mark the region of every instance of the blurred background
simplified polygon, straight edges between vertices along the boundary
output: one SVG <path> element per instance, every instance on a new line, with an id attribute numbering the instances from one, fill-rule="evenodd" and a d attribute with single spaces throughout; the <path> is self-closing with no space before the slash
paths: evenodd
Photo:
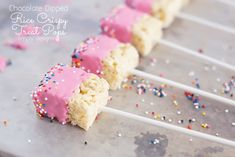
<path id="1" fill-rule="evenodd" d="M 0 157 L 11 156 L 86 156 L 106 156 L 171 157 L 185 157 L 234 156 L 235 149 L 230 147 L 207 141 L 190 137 L 185 135 L 109 114 L 103 113 L 91 129 L 87 132 L 70 125 L 63 126 L 55 122 L 51 123 L 45 119 L 41 120 L 36 116 L 30 96 L 31 91 L 35 88 L 45 72 L 52 66 L 58 63 L 70 64 L 70 56 L 77 44 L 90 36 L 100 32 L 99 23 L 100 18 L 104 16 L 114 7 L 124 2 L 120 0 L 91 0 L 87 1 L 59 0 L 11 0 L 1 2 L 0 9 L 0 56 L 8 61 L 8 66 L 0 71 Z M 190 127 L 195 130 L 232 140 L 235 140 L 235 108 L 226 104 L 222 104 L 206 98 L 201 98 L 202 103 L 207 107 L 195 111 L 191 102 L 185 98 L 184 91 L 173 88 L 166 88 L 167 97 L 162 98 L 156 97 L 150 92 L 143 95 L 137 95 L 136 88 L 129 79 L 120 90 L 111 92 L 112 100 L 108 106 L 122 110 L 187 128 Z M 221 68 L 163 45 L 156 45 L 149 57 L 142 58 L 138 69 L 195 87 L 198 80 L 202 89 L 234 100 L 234 89 L 228 94 L 224 94 L 224 83 L 231 81 L 234 71 Z M 172 25 L 164 31 L 163 38 L 212 57 L 235 65 L 235 35 L 220 31 L 192 22 L 176 18 Z M 192 0 L 182 11 L 235 29 L 235 11 L 234 7 L 219 2 L 215 0 Z M 43 7 L 48 4 L 48 11 L 41 16 L 49 16 L 51 20 L 50 26 L 45 23 L 25 24 L 28 18 L 36 21 L 37 17 L 42 11 L 17 11 L 16 9 Z M 47 35 L 42 35 L 40 30 L 35 29 L 36 25 L 45 26 L 45 31 L 55 29 L 57 34 L 52 31 Z M 22 21 L 17 21 L 23 25 L 18 26 L 14 23 L 16 12 L 22 13 Z M 26 32 L 32 30 L 38 35 L 30 35 L 23 33 L 16 35 L 22 26 Z M 209 128 L 203 128 L 201 124 L 209 124 Z M 131 86 L 133 90 L 127 90 L 125 86 Z M 161 84 L 149 81 L 156 86 L 160 86 Z M 155 139 L 160 144 L 152 144 Z M 135 79 L 141 82 L 141 77 Z M 143 80 L 148 85 L 149 80 Z M 61 24 L 57 26 L 60 18 Z M 192 119 L 196 120 L 191 124 Z M 175 101 L 179 104 L 175 106 Z"/>

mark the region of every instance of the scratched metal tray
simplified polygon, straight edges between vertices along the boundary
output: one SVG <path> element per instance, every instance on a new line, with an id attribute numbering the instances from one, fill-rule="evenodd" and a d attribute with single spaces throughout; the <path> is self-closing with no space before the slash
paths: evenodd
<path id="1" fill-rule="evenodd" d="M 23 156 L 27 157 L 38 156 L 62 157 L 69 156 L 102 156 L 117 157 L 121 156 L 140 157 L 197 157 L 220 156 L 232 157 L 235 153 L 235 149 L 230 147 L 192 137 L 172 131 L 106 113 L 102 113 L 91 129 L 87 132 L 70 125 L 61 125 L 56 122 L 52 123 L 45 119 L 41 120 L 36 117 L 34 108 L 29 95 L 46 71 L 53 65 L 59 62 L 69 63 L 71 53 L 76 44 L 88 36 L 99 32 L 99 19 L 103 16 L 114 6 L 121 3 L 121 0 L 106 1 L 102 0 L 92 0 L 88 1 L 74 1 L 63 5 L 69 5 L 69 12 L 63 17 L 69 20 L 67 35 L 60 40 L 62 44 L 35 42 L 31 43 L 26 51 L 22 52 L 2 45 L 0 47 L 0 54 L 12 59 L 12 65 L 0 74 L 0 156 Z M 156 97 L 151 92 L 141 95 L 137 95 L 134 85 L 132 90 L 122 89 L 111 93 L 113 99 L 107 106 L 143 116 L 153 118 L 152 113 L 165 118 L 165 122 L 183 127 L 187 127 L 189 119 L 195 118 L 196 122 L 192 123 L 192 129 L 229 139 L 235 141 L 235 128 L 231 125 L 235 120 L 235 109 L 228 105 L 219 103 L 202 97 L 203 102 L 207 107 L 198 111 L 193 108 L 191 102 L 184 97 L 183 91 L 173 88 L 164 89 L 168 96 L 163 98 Z M 167 78 L 193 86 L 192 81 L 198 78 L 202 89 L 207 91 L 220 93 L 223 82 L 229 80 L 234 72 L 215 66 L 193 57 L 161 45 L 157 45 L 149 56 L 141 59 L 141 63 L 138 69 L 157 75 L 162 75 Z M 188 21 L 176 19 L 172 26 L 164 32 L 164 38 L 195 50 L 202 49 L 205 54 L 221 60 L 225 60 L 231 64 L 235 65 L 235 36 Z M 235 9 L 212 0 L 193 0 L 183 11 L 235 28 Z M 17 0 L 9 2 L 1 2 L 0 15 L 1 43 L 14 37 L 11 29 L 10 13 L 8 9 L 9 4 L 30 5 Z M 176 96 L 178 107 L 174 107 L 172 95 Z M 201 127 L 201 123 L 208 123 L 210 128 L 206 129 Z M 43 2 L 33 1 L 31 5 L 42 5 Z M 184 124 L 179 124 L 178 120 L 184 120 Z M 206 116 L 202 116 L 201 112 L 206 112 Z M 129 81 L 123 85 L 131 85 Z M 157 86 L 161 85 L 153 82 Z"/>

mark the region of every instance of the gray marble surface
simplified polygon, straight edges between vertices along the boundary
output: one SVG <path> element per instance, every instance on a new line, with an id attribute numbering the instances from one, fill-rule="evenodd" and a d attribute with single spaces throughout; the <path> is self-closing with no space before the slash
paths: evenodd
<path id="1" fill-rule="evenodd" d="M 69 63 L 71 53 L 76 44 L 89 36 L 99 32 L 99 19 L 105 15 L 112 7 L 121 4 L 121 0 L 106 1 L 102 0 L 74 1 L 64 4 L 69 6 L 69 12 L 63 15 L 55 15 L 69 20 L 66 36 L 62 37 L 60 42 L 27 42 L 28 48 L 23 52 L 3 45 L 6 41 L 15 37 L 14 33 L 11 29 L 10 13 L 8 9 L 9 4 L 28 5 L 43 5 L 45 1 L 24 1 L 12 0 L 8 2 L 2 1 L 0 7 L 0 26 L 1 38 L 0 55 L 11 59 L 13 64 L 0 74 L 0 156 L 20 156 L 24 157 L 41 156 L 59 157 L 72 156 L 108 156 L 117 157 L 121 156 L 130 157 L 224 157 L 233 157 L 235 153 L 234 148 L 192 137 L 172 131 L 142 123 L 106 113 L 102 113 L 91 129 L 87 132 L 70 125 L 61 125 L 56 122 L 51 123 L 46 119 L 41 120 L 37 117 L 30 97 L 30 93 L 38 83 L 46 71 L 56 63 Z M 159 98 L 148 92 L 143 95 L 137 95 L 135 89 L 132 90 L 121 89 L 110 93 L 114 97 L 108 106 L 143 116 L 153 118 L 151 112 L 166 117 L 166 124 L 171 118 L 172 124 L 183 127 L 187 127 L 189 118 L 195 118 L 196 122 L 191 125 L 193 129 L 206 133 L 223 137 L 235 141 L 235 127 L 231 125 L 235 120 L 235 108 L 203 97 L 202 102 L 206 104 L 206 108 L 198 111 L 193 108 L 191 103 L 184 96 L 182 90 L 171 88 L 166 89 L 168 96 L 163 98 Z M 162 45 L 156 45 L 151 54 L 145 58 L 141 58 L 141 65 L 137 68 L 156 75 L 161 74 L 170 79 L 193 86 L 192 81 L 197 77 L 203 90 L 214 92 L 216 88 L 219 94 L 222 87 L 222 83 L 230 79 L 234 72 L 220 67 L 216 67 L 211 64 Z M 195 50 L 202 49 L 206 55 L 222 60 L 235 65 L 235 36 L 191 22 L 176 18 L 171 27 L 164 31 L 164 38 Z M 195 0 L 182 11 L 235 28 L 235 9 L 212 0 Z M 179 106 L 175 107 L 172 103 L 172 95 L 176 95 Z M 201 127 L 201 123 L 208 123 L 211 127 L 207 129 Z M 153 139 L 159 140 L 158 144 L 150 144 Z M 153 58 L 157 59 L 155 65 L 151 64 Z M 178 124 L 178 120 L 184 120 L 184 124 Z M 30 12 L 25 15 L 35 17 Z M 206 117 L 202 116 L 201 112 L 206 112 Z M 177 111 L 181 111 L 181 115 L 177 115 Z M 194 73 L 194 76 L 189 76 L 189 73 Z M 2 121 L 8 121 L 5 126 Z M 159 83 L 152 82 L 157 86 Z M 135 104 L 139 104 L 138 109 Z M 229 112 L 225 113 L 226 108 Z"/>

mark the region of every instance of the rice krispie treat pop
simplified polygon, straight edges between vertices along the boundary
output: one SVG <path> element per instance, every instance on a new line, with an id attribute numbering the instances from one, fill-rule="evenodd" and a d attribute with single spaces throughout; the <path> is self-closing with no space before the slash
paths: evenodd
<path id="1" fill-rule="evenodd" d="M 137 50 L 130 44 L 124 44 L 115 39 L 101 34 L 94 37 L 89 38 L 80 44 L 74 51 L 72 55 L 72 62 L 73 66 L 79 67 L 85 70 L 85 71 L 93 73 L 102 77 L 108 81 L 110 88 L 114 90 L 120 87 L 123 80 L 129 75 L 129 71 L 135 68 L 138 64 L 139 60 L 139 56 Z"/>
<path id="2" fill-rule="evenodd" d="M 117 39 L 122 42 L 126 43 L 130 43 L 134 45 L 140 53 L 143 56 L 147 55 L 152 49 L 155 44 L 159 41 L 162 36 L 162 23 L 157 19 L 150 16 L 149 15 L 139 11 L 130 8 L 126 6 L 120 6 L 114 9 L 113 9 L 111 13 L 106 17 L 102 19 L 101 20 L 101 28 L 103 33 L 109 36 Z"/>
<path id="3" fill-rule="evenodd" d="M 77 125 L 86 130 L 88 130 L 94 121 L 97 115 L 101 110 L 100 108 L 104 107 L 106 105 L 109 98 L 108 94 L 109 86 L 107 82 L 103 79 L 93 74 L 88 73 L 78 68 L 70 67 L 64 65 L 58 64 L 50 69 L 45 75 L 43 79 L 40 83 L 36 90 L 32 94 L 32 98 L 36 108 L 36 111 L 40 117 L 48 117 L 52 119 L 57 119 L 60 123 L 64 124 L 68 122 L 72 122 L 72 125 Z"/>
<path id="4" fill-rule="evenodd" d="M 174 18 L 176 15 L 185 4 L 186 6 L 186 4 L 188 0 L 125 0 L 126 4 L 130 7 L 143 12 L 150 14 L 159 19 L 163 22 L 163 27 L 167 27 L 173 22 Z"/>

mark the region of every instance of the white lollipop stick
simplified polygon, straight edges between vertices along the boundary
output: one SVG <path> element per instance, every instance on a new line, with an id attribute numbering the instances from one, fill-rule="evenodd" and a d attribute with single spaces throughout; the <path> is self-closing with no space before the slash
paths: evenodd
<path id="1" fill-rule="evenodd" d="M 179 18 L 191 21 L 205 25 L 213 28 L 216 29 L 227 32 L 228 33 L 234 34 L 235 36 L 235 29 L 234 29 L 230 27 L 226 26 L 216 23 L 200 18 L 195 16 L 184 13 L 178 13 L 177 16 Z"/>
<path id="2" fill-rule="evenodd" d="M 194 56 L 199 58 L 210 62 L 225 68 L 235 71 L 235 66 L 231 65 L 221 61 L 219 61 L 215 59 L 205 55 L 201 54 L 199 54 L 199 53 L 195 51 L 184 47 L 176 44 L 169 41 L 163 40 L 165 39 L 162 39 L 158 42 L 161 44 L 171 47 L 175 49 L 177 49 L 183 52 Z"/>
<path id="3" fill-rule="evenodd" d="M 186 91 L 188 91 L 203 96 L 216 100 L 220 102 L 226 103 L 230 105 L 235 106 L 235 101 L 232 100 L 224 97 L 220 96 L 204 91 L 188 86 L 177 82 L 172 81 L 167 79 L 144 72 L 137 70 L 134 69 L 129 72 L 135 75 L 150 79 L 155 81 L 165 83 L 171 86 L 182 89 Z"/>
<path id="4" fill-rule="evenodd" d="M 186 134 L 192 136 L 204 139 L 215 142 L 222 144 L 224 144 L 230 146 L 235 147 L 235 142 L 233 141 L 218 137 L 207 134 L 202 133 L 197 131 L 187 129 L 170 124 L 162 122 L 155 120 L 153 120 L 149 118 L 147 118 L 130 113 L 126 112 L 111 108 L 107 107 L 105 107 L 101 109 L 105 112 L 106 112 L 117 115 L 125 117 L 131 119 L 139 121 L 156 126 L 158 126 L 167 129 L 172 130 Z"/>
<path id="5" fill-rule="evenodd" d="M 231 0 L 216 0 L 219 1 L 221 3 L 223 3 L 227 5 L 235 7 L 235 1 Z"/>

